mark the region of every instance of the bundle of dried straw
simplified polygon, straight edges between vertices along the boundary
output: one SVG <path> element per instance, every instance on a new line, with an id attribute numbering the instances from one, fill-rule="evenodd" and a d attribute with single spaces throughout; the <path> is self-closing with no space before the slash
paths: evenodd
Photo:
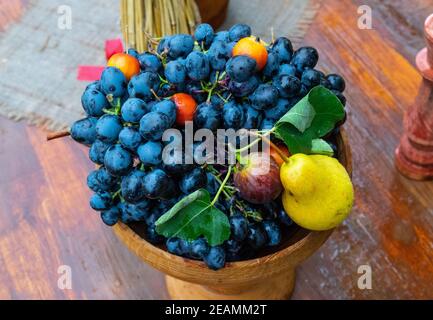
<path id="1" fill-rule="evenodd" d="M 195 25 L 201 22 L 198 8 L 194 0 L 120 0 L 121 6 L 120 10 L 121 14 L 121 27 L 124 40 L 128 48 L 134 48 L 141 52 L 146 51 L 152 38 L 158 38 L 168 34 L 184 33 L 191 34 Z"/>

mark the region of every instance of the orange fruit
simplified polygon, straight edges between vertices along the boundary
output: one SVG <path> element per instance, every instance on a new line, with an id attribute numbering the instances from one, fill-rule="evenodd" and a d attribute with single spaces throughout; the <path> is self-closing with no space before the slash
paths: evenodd
<path id="1" fill-rule="evenodd" d="M 280 167 L 285 162 L 278 152 L 276 151 L 274 147 L 271 146 L 270 149 L 270 155 Z M 290 155 L 290 154 L 287 147 L 286 146 L 282 144 L 278 144 L 277 146 L 281 152 L 282 151 L 288 158 Z"/>
<path id="2" fill-rule="evenodd" d="M 110 57 L 108 61 L 107 66 L 111 67 L 115 67 L 122 71 L 123 75 L 124 74 L 128 81 L 134 76 L 138 74 L 140 71 L 140 65 L 138 59 L 132 56 L 125 53 L 117 53 Z"/>
<path id="3" fill-rule="evenodd" d="M 267 62 L 268 54 L 264 43 L 257 38 L 253 36 L 249 37 L 243 38 L 237 42 L 232 51 L 232 56 L 243 55 L 248 56 L 256 61 L 257 65 L 257 70 L 260 70 L 264 68 Z"/>
<path id="4" fill-rule="evenodd" d="M 180 125 L 184 125 L 188 121 L 193 121 L 197 106 L 197 103 L 191 95 L 183 93 L 177 93 L 172 96 L 172 100 L 173 100 L 176 106 L 176 124 Z"/>

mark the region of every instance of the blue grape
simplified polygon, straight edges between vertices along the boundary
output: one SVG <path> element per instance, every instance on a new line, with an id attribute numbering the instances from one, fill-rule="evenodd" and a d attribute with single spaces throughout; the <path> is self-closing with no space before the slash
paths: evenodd
<path id="1" fill-rule="evenodd" d="M 250 224 L 248 228 L 247 241 L 250 246 L 254 249 L 256 250 L 261 248 L 265 246 L 267 242 L 267 238 L 266 234 L 261 227 L 260 224 Z"/>
<path id="2" fill-rule="evenodd" d="M 171 127 L 170 122 L 170 118 L 166 114 L 159 112 L 148 112 L 140 121 L 140 130 L 139 128 L 140 133 L 146 140 L 150 140 L 157 141 L 161 139 L 165 130 L 169 129 Z"/>
<path id="3" fill-rule="evenodd" d="M 215 247 L 210 247 L 209 251 L 206 256 L 205 254 L 204 261 L 209 268 L 213 270 L 217 270 L 223 268 L 225 264 L 225 261 L 226 257 L 225 252 L 222 246 L 213 246 Z"/>
<path id="4" fill-rule="evenodd" d="M 257 64 L 255 60 L 247 56 L 240 55 L 230 58 L 227 62 L 226 71 L 230 78 L 237 82 L 244 82 L 253 76 L 256 70 L 256 66 Z"/>
<path id="5" fill-rule="evenodd" d="M 91 196 L 90 200 L 90 204 L 91 208 L 97 211 L 103 211 L 107 210 L 111 208 L 113 204 L 113 200 L 110 192 L 102 192 L 100 193 L 96 193 Z"/>
<path id="6" fill-rule="evenodd" d="M 321 81 L 321 74 L 319 71 L 312 69 L 306 69 L 302 74 L 301 81 L 303 85 L 310 89 L 318 85 L 320 85 Z"/>
<path id="7" fill-rule="evenodd" d="M 261 130 L 270 130 L 274 127 L 275 121 L 276 120 L 265 118 L 264 118 L 259 128 Z"/>
<path id="8" fill-rule="evenodd" d="M 227 54 L 230 58 L 232 55 L 233 49 L 237 42 L 231 41 L 233 42 L 229 42 L 227 45 Z"/>
<path id="9" fill-rule="evenodd" d="M 193 51 L 194 45 L 194 40 L 192 36 L 185 34 L 178 34 L 171 37 L 168 44 L 168 56 L 173 59 L 175 59 L 181 57 L 185 57 Z"/>
<path id="10" fill-rule="evenodd" d="M 328 81 L 330 85 L 330 89 L 332 89 L 338 91 L 342 93 L 345 89 L 345 82 L 343 78 L 340 75 L 336 74 L 329 74 L 326 78 Z"/>
<path id="11" fill-rule="evenodd" d="M 268 55 L 267 62 L 263 70 L 263 75 L 269 78 L 275 77 L 274 76 L 278 73 L 280 62 L 278 57 L 276 53 L 272 52 L 271 51 Z"/>
<path id="12" fill-rule="evenodd" d="M 203 164 L 212 162 L 214 155 L 214 145 L 211 143 L 214 141 L 208 141 L 206 140 L 202 142 L 195 142 L 193 145 L 193 158 L 196 164 L 201 165 Z"/>
<path id="13" fill-rule="evenodd" d="M 158 97 L 162 98 L 167 97 L 169 97 L 176 93 L 177 89 L 176 85 L 171 84 L 167 83 L 163 83 L 159 88 L 157 92 Z"/>
<path id="14" fill-rule="evenodd" d="M 126 122 L 133 123 L 138 123 L 143 116 L 147 113 L 146 103 L 142 100 L 137 98 L 129 98 L 122 106 L 121 111 L 121 115 L 122 119 Z"/>
<path id="15" fill-rule="evenodd" d="M 84 110 L 88 116 L 92 116 L 97 117 L 104 115 L 104 109 L 109 109 L 110 105 L 106 98 L 104 94 L 95 88 L 90 89 L 86 89 L 83 94 L 81 98 L 81 102 Z"/>
<path id="16" fill-rule="evenodd" d="M 220 186 L 214 175 L 209 172 L 207 172 L 207 180 L 206 189 L 210 194 L 211 196 L 215 196 Z"/>
<path id="17" fill-rule="evenodd" d="M 175 204 L 183 198 L 184 197 L 178 198 L 175 196 L 172 197 L 172 198 L 165 200 L 163 199 L 158 201 L 158 207 L 159 211 L 163 214 L 170 210 Z"/>
<path id="18" fill-rule="evenodd" d="M 234 24 L 229 30 L 229 36 L 231 41 L 238 41 L 243 38 L 251 36 L 251 27 L 245 24 Z"/>
<path id="19" fill-rule="evenodd" d="M 107 143 L 97 139 L 91 146 L 89 150 L 89 157 L 91 161 L 97 164 L 103 164 L 104 160 L 105 153 L 111 145 L 110 143 Z"/>
<path id="20" fill-rule="evenodd" d="M 127 201 L 131 203 L 135 203 L 140 201 L 145 198 L 145 193 L 144 182 L 146 175 L 143 171 L 137 169 L 132 171 L 126 176 L 122 178 L 121 185 L 121 193 L 123 198 Z"/>
<path id="21" fill-rule="evenodd" d="M 132 127 L 125 127 L 120 131 L 119 136 L 119 143 L 127 149 L 135 152 L 142 142 L 142 138 L 140 134 L 136 128 Z"/>
<path id="22" fill-rule="evenodd" d="M 202 90 L 201 86 L 200 81 L 188 81 L 186 85 L 185 91 L 193 97 L 195 101 L 199 104 L 207 100 L 207 93 Z"/>
<path id="23" fill-rule="evenodd" d="M 98 139 L 104 142 L 109 143 L 113 143 L 117 141 L 119 134 L 123 127 L 120 118 L 115 115 L 107 114 L 98 119 L 96 126 L 96 134 Z"/>
<path id="24" fill-rule="evenodd" d="M 255 75 L 244 82 L 238 82 L 231 80 L 229 83 L 228 87 L 230 92 L 236 97 L 244 97 L 248 96 L 254 92 L 261 82 L 259 78 Z"/>
<path id="25" fill-rule="evenodd" d="M 244 103 L 243 106 L 245 117 L 245 121 L 242 127 L 246 129 L 257 129 L 259 126 L 262 120 L 263 116 L 262 112 L 257 110 L 247 103 Z"/>
<path id="26" fill-rule="evenodd" d="M 193 240 L 190 245 L 190 253 L 193 258 L 199 259 L 203 259 L 208 253 L 210 248 L 207 242 L 204 238 L 199 238 L 194 240 Z"/>
<path id="27" fill-rule="evenodd" d="M 176 106 L 172 100 L 163 100 L 154 104 L 151 109 L 152 112 L 159 112 L 165 114 L 169 119 L 169 127 L 171 127 L 174 123 L 176 119 L 176 115 L 177 109 L 176 111 Z"/>
<path id="28" fill-rule="evenodd" d="M 98 193 L 106 191 L 112 191 L 113 188 L 117 185 L 118 181 L 118 179 L 110 174 L 108 172 L 105 167 L 101 167 L 100 169 L 96 170 L 90 172 L 87 178 L 87 184 L 89 188 L 93 191 Z"/>
<path id="29" fill-rule="evenodd" d="M 97 118 L 92 117 L 88 117 L 77 121 L 72 124 L 70 132 L 72 138 L 76 141 L 85 145 L 91 145 L 96 139 L 96 128 Z"/>
<path id="30" fill-rule="evenodd" d="M 129 223 L 134 221 L 134 220 L 130 214 L 127 209 L 127 203 L 125 202 L 121 202 L 118 204 L 119 212 L 120 210 L 120 214 L 119 218 L 121 222 L 125 223 Z"/>
<path id="31" fill-rule="evenodd" d="M 213 42 L 220 41 L 226 42 L 227 43 L 231 41 L 230 39 L 230 35 L 228 31 L 220 31 L 216 33 L 214 37 Z"/>
<path id="32" fill-rule="evenodd" d="M 346 99 L 344 95 L 340 92 L 335 90 L 331 90 L 337 97 L 339 99 L 343 106 L 347 105 L 346 104 Z"/>
<path id="33" fill-rule="evenodd" d="M 230 101 L 224 105 L 223 110 L 223 117 L 224 125 L 225 129 L 232 128 L 236 130 L 241 128 L 245 121 L 245 115 L 241 105 L 237 104 L 234 100 Z"/>
<path id="34" fill-rule="evenodd" d="M 207 177 L 205 171 L 200 167 L 196 167 L 198 168 L 195 168 L 191 171 L 185 174 L 181 179 L 179 183 L 180 190 L 185 194 L 189 194 L 192 193 L 197 190 L 206 186 L 207 182 Z"/>
<path id="35" fill-rule="evenodd" d="M 132 56 L 137 59 L 138 59 L 139 55 L 138 51 L 137 50 L 133 48 L 129 48 L 127 51 L 127 54 Z"/>
<path id="36" fill-rule="evenodd" d="M 164 199 L 171 198 L 177 193 L 174 181 L 161 169 L 155 169 L 146 174 L 144 181 L 144 186 L 145 192 L 147 197 L 151 199 Z"/>
<path id="37" fill-rule="evenodd" d="M 181 175 L 193 169 L 194 167 L 193 160 L 188 153 L 183 152 L 180 150 L 172 153 L 168 153 L 168 154 L 164 156 L 163 163 L 163 168 L 171 175 Z"/>
<path id="38" fill-rule="evenodd" d="M 101 91 L 100 81 L 98 80 L 92 82 L 86 86 L 85 91 L 96 90 Z"/>
<path id="39" fill-rule="evenodd" d="M 160 210 L 158 203 L 158 201 L 153 200 L 149 200 L 157 204 L 152 207 L 149 213 L 146 217 L 145 219 L 145 223 L 148 225 L 154 225 L 159 218 L 164 214 L 164 211 Z"/>
<path id="40" fill-rule="evenodd" d="M 213 40 L 214 36 L 214 31 L 211 25 L 210 25 L 206 23 L 202 23 L 197 26 L 194 33 L 194 36 L 196 40 L 199 44 L 203 44 L 205 48 L 209 47 L 211 44 Z"/>
<path id="41" fill-rule="evenodd" d="M 274 42 L 271 47 L 271 51 L 277 55 L 279 59 L 280 63 L 289 63 L 291 60 L 293 53 L 293 48 L 292 44 L 290 40 L 284 37 L 278 37 Z"/>
<path id="42" fill-rule="evenodd" d="M 186 70 L 184 64 L 176 60 L 167 63 L 165 69 L 164 74 L 166 78 L 170 83 L 179 84 L 184 82 L 186 77 Z"/>
<path id="43" fill-rule="evenodd" d="M 226 43 L 218 40 L 219 41 L 214 41 L 210 47 L 207 53 L 209 60 L 210 65 L 212 69 L 221 71 L 225 69 L 227 61 L 230 55 L 228 53 L 228 48 Z"/>
<path id="44" fill-rule="evenodd" d="M 295 66 L 296 67 L 298 71 L 302 72 L 306 69 L 313 69 L 316 65 L 318 61 L 319 57 L 318 53 L 316 49 L 312 47 L 301 47 L 294 53 L 291 60 L 291 64 Z"/>
<path id="45" fill-rule="evenodd" d="M 214 85 L 219 81 L 219 77 L 221 72 L 220 72 L 216 70 L 212 70 L 209 76 L 209 79 L 208 80 L 210 84 Z"/>
<path id="46" fill-rule="evenodd" d="M 155 244 L 159 244 L 164 242 L 165 238 L 157 233 L 155 225 L 154 224 L 152 225 L 147 226 L 146 231 L 146 238 L 150 243 Z"/>
<path id="47" fill-rule="evenodd" d="M 164 36 L 160 41 L 157 47 L 157 53 L 161 55 L 162 54 L 165 52 L 168 52 L 169 48 L 169 44 L 172 37 L 173 36 Z"/>
<path id="48" fill-rule="evenodd" d="M 228 239 L 230 240 L 225 241 L 224 246 L 226 253 L 226 259 L 229 260 L 235 260 L 242 248 L 242 243 L 238 241 L 233 239 Z"/>
<path id="49" fill-rule="evenodd" d="M 151 71 L 149 72 L 159 73 L 162 69 L 163 66 L 160 60 L 156 55 L 149 52 L 145 52 L 145 53 L 139 55 L 138 58 L 140 65 L 141 69 L 145 71 Z"/>
<path id="50" fill-rule="evenodd" d="M 102 73 L 100 82 L 102 91 L 107 95 L 111 94 L 114 97 L 120 97 L 124 96 L 127 92 L 127 80 L 123 73 L 118 69 L 114 67 L 106 67 Z"/>
<path id="51" fill-rule="evenodd" d="M 146 198 L 143 199 L 133 203 L 125 202 L 123 208 L 124 213 L 129 216 L 129 220 L 134 221 L 144 221 L 148 218 L 150 214 L 151 204 L 151 200 L 150 200 Z"/>
<path id="52" fill-rule="evenodd" d="M 105 167 L 110 174 L 114 176 L 123 176 L 129 172 L 132 168 L 133 164 L 133 157 L 129 151 L 119 144 L 115 144 L 109 148 L 106 152 L 104 159 L 104 163 Z"/>
<path id="53" fill-rule="evenodd" d="M 278 75 L 288 75 L 296 77 L 297 73 L 297 68 L 290 64 L 282 64 L 279 66 Z"/>
<path id="54" fill-rule="evenodd" d="M 231 236 L 234 240 L 239 241 L 244 241 L 246 238 L 248 234 L 248 220 L 241 214 L 235 214 L 229 218 L 230 225 L 231 231 Z"/>
<path id="55" fill-rule="evenodd" d="M 214 95 L 211 95 L 210 103 L 215 107 L 219 109 L 220 108 L 224 105 L 225 101 L 223 99 L 222 95 L 212 94 Z"/>
<path id="56" fill-rule="evenodd" d="M 204 80 L 209 77 L 210 72 L 210 68 L 209 61 L 207 56 L 201 52 L 193 51 L 187 56 L 186 61 L 186 68 L 188 76 L 193 80 Z"/>
<path id="57" fill-rule="evenodd" d="M 116 224 L 117 223 L 120 216 L 120 211 L 118 207 L 116 206 L 113 207 L 105 211 L 101 212 L 101 218 L 104 223 L 109 226 L 112 226 Z"/>
<path id="58" fill-rule="evenodd" d="M 263 221 L 262 225 L 265 232 L 267 236 L 268 241 L 267 244 L 269 246 L 276 246 L 280 244 L 281 242 L 282 237 L 281 230 L 278 224 L 274 221 L 273 221 L 267 220 L 269 221 Z"/>
<path id="59" fill-rule="evenodd" d="M 190 247 L 186 241 L 176 237 L 171 237 L 173 238 L 168 238 L 166 242 L 166 246 L 168 251 L 169 252 L 176 255 L 181 256 L 189 254 L 190 248 Z"/>
<path id="60" fill-rule="evenodd" d="M 157 92 L 158 88 L 159 88 L 160 82 L 158 75 L 156 73 L 147 71 L 132 77 L 128 85 L 128 93 L 131 98 L 137 98 L 141 99 L 145 102 L 148 102 L 154 99 L 154 95 L 151 91 Z"/>
<path id="61" fill-rule="evenodd" d="M 279 98 L 275 106 L 271 108 L 264 111 L 264 114 L 267 119 L 278 120 L 284 115 L 288 112 L 291 107 L 290 102 L 286 99 Z"/>
<path id="62" fill-rule="evenodd" d="M 274 106 L 276 103 L 278 99 L 279 95 L 278 90 L 275 86 L 268 84 L 260 84 L 250 97 L 253 107 L 259 110 L 265 110 L 270 108 Z"/>
<path id="63" fill-rule="evenodd" d="M 153 141 L 149 141 L 144 144 L 138 147 L 137 152 L 138 155 L 141 162 L 146 166 L 154 166 L 160 164 L 162 161 L 162 150 L 163 148 L 161 143 L 159 142 Z"/>
<path id="64" fill-rule="evenodd" d="M 210 130 L 215 131 L 221 126 L 222 120 L 222 116 L 220 108 L 213 105 L 214 104 L 204 102 L 198 106 L 194 118 L 194 124 L 199 128 L 205 128 Z"/>

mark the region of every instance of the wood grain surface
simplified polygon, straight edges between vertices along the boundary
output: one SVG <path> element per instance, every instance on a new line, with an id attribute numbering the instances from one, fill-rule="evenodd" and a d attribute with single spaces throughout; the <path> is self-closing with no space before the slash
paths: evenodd
<path id="1" fill-rule="evenodd" d="M 433 3 L 428 0 L 405 1 L 401 0 L 329 0 L 323 2 L 303 43 L 316 46 L 320 53 L 320 69 L 341 73 L 347 79 L 348 119 L 346 126 L 353 152 L 353 179 L 356 190 L 356 204 L 351 216 L 330 238 L 320 250 L 297 269 L 297 280 L 293 298 L 298 299 L 427 299 L 433 299 L 433 182 L 411 182 L 398 174 L 394 167 L 393 158 L 402 128 L 402 112 L 414 101 L 421 79 L 413 65 L 415 54 L 423 46 L 422 27 L 425 17 L 433 11 Z M 46 132 L 1 118 L 0 129 L 0 299 L 15 299 L 144 299 L 167 298 L 163 275 L 143 263 L 116 238 L 111 229 L 102 225 L 97 214 L 90 210 L 87 203 L 90 193 L 84 186 L 87 173 L 92 167 L 85 149 L 66 138 L 46 143 Z M 373 30 L 360 30 L 357 26 L 357 7 L 362 4 L 370 5 L 373 13 Z M 372 270 L 372 290 L 360 290 L 357 285 L 359 276 L 357 272 L 359 265 L 369 265 Z M 57 287 L 59 265 L 70 265 L 72 272 L 72 290 L 62 290 Z"/>

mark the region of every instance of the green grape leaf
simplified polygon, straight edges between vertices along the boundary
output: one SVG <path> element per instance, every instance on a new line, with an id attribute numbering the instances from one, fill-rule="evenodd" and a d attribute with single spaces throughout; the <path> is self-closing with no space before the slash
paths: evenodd
<path id="1" fill-rule="evenodd" d="M 302 153 L 307 154 L 311 153 L 312 143 L 312 139 L 308 134 L 303 134 L 292 125 L 288 123 L 283 123 L 278 126 L 276 131 L 277 137 L 284 141 L 288 148 L 291 154 Z"/>
<path id="2" fill-rule="evenodd" d="M 302 133 L 308 128 L 310 127 L 313 120 L 315 118 L 316 112 L 312 105 L 308 101 L 308 95 L 302 99 L 285 114 L 279 121 L 279 123 L 290 123 Z"/>
<path id="3" fill-rule="evenodd" d="M 285 142 L 292 154 L 299 153 L 311 154 L 312 153 L 329 153 L 329 149 L 321 141 L 313 141 L 322 137 L 329 133 L 335 126 L 340 121 L 344 118 L 345 113 L 344 108 L 337 96 L 323 86 L 317 86 L 310 90 L 310 92 L 283 116 L 275 125 L 275 134 Z"/>
<path id="4" fill-rule="evenodd" d="M 156 221 L 156 231 L 160 234 L 166 237 L 178 237 L 190 241 L 194 240 L 203 235 L 211 246 L 220 245 L 230 237 L 230 225 L 227 216 L 221 211 L 211 204 L 210 195 L 208 191 L 204 189 L 199 189 L 181 200 L 167 212 Z"/>
<path id="5" fill-rule="evenodd" d="M 311 153 L 316 154 L 320 154 L 329 156 L 333 156 L 334 152 L 332 148 L 325 140 L 321 139 L 314 139 L 312 140 Z"/>

